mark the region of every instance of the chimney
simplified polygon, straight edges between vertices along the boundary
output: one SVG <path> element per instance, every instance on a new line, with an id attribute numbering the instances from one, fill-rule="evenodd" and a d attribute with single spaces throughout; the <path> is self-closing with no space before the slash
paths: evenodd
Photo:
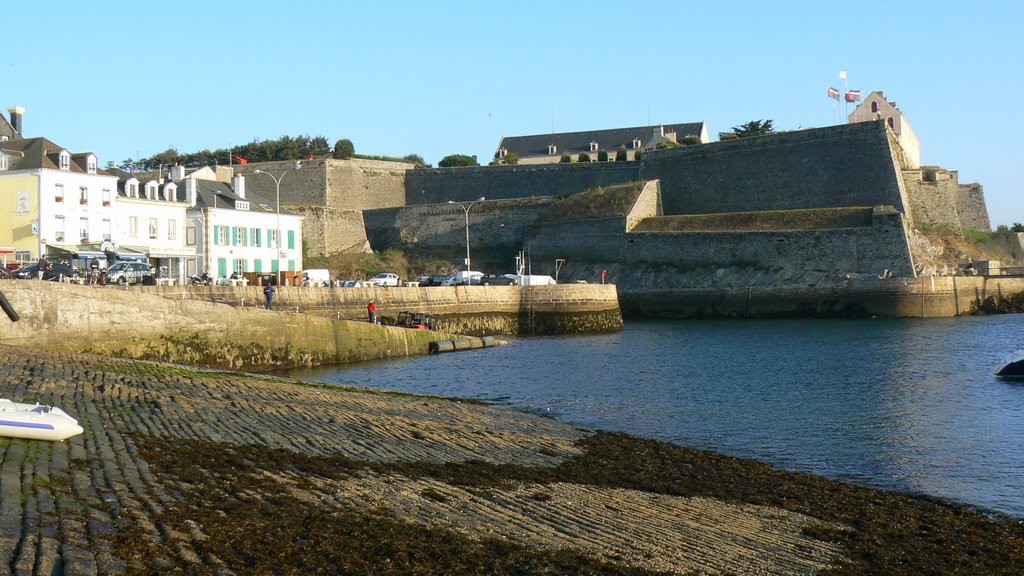
<path id="1" fill-rule="evenodd" d="M 25 111 L 25 108 L 20 106 L 12 106 L 8 108 L 10 114 L 12 127 L 19 137 L 22 137 L 22 131 L 23 115 Z"/>
<path id="2" fill-rule="evenodd" d="M 175 182 L 179 182 L 184 179 L 185 172 L 185 168 L 179 164 L 175 164 L 169 171 L 169 177 L 171 181 Z"/>
<path id="3" fill-rule="evenodd" d="M 198 183 L 195 178 L 190 178 L 185 181 L 186 201 L 189 206 L 194 206 L 196 203 Z"/>
<path id="4" fill-rule="evenodd" d="M 243 199 L 247 198 L 246 197 L 245 192 L 245 181 L 244 176 L 240 173 L 236 173 L 232 179 L 232 187 L 236 195 Z"/>

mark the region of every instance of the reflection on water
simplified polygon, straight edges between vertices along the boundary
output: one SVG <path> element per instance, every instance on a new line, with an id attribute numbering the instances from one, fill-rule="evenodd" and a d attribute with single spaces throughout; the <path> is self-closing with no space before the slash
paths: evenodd
<path id="1" fill-rule="evenodd" d="M 1024 424 L 1024 384 L 1003 381 L 992 376 L 1002 356 L 1022 346 L 1024 315 L 927 320 L 630 322 L 622 333 L 595 336 L 522 338 L 498 348 L 291 373 L 309 379 L 428 394 L 485 399 L 544 414 L 582 426 L 621 431 L 768 462 L 787 469 L 812 472 L 874 486 L 925 493 L 1024 517 Z"/>

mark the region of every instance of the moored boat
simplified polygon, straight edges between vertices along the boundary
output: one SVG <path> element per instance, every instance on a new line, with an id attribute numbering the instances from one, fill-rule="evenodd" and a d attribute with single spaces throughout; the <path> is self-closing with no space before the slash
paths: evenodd
<path id="1" fill-rule="evenodd" d="M 37 404 L 19 403 L 6 399 L 0 399 L 0 436 L 28 439 L 55 441 L 62 441 L 83 432 L 83 428 L 79 425 L 78 421 L 59 408 L 52 406 Z"/>
<path id="2" fill-rule="evenodd" d="M 1014 352 L 1005 357 L 1000 367 L 996 372 L 996 375 L 1005 378 L 1024 378 L 1024 348 Z"/>

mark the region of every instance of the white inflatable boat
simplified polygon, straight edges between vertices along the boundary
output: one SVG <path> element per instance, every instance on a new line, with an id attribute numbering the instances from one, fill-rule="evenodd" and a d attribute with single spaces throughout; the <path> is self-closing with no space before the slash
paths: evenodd
<path id="1" fill-rule="evenodd" d="M 57 407 L 37 404 L 17 403 L 7 399 L 0 399 L 0 436 L 29 439 L 56 441 L 62 441 L 83 432 L 83 428 L 79 425 L 78 421 Z"/>

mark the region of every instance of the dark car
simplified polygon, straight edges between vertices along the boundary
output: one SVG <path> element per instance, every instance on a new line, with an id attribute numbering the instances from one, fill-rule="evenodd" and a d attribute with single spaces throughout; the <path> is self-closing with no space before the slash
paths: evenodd
<path id="1" fill-rule="evenodd" d="M 420 286 L 441 286 L 446 281 L 451 278 L 449 275 L 439 274 L 435 274 L 433 275 L 426 276 L 420 281 Z"/>
<path id="2" fill-rule="evenodd" d="M 477 279 L 474 279 L 473 283 L 485 286 L 492 285 L 516 285 L 516 280 L 512 275 L 506 274 L 485 274 Z"/>
<path id="3" fill-rule="evenodd" d="M 70 266 L 55 262 L 50 262 L 42 280 L 57 281 L 64 277 L 74 277 L 78 275 Z M 21 267 L 11 273 L 12 277 L 18 279 L 39 279 L 39 262 L 35 262 Z"/>

